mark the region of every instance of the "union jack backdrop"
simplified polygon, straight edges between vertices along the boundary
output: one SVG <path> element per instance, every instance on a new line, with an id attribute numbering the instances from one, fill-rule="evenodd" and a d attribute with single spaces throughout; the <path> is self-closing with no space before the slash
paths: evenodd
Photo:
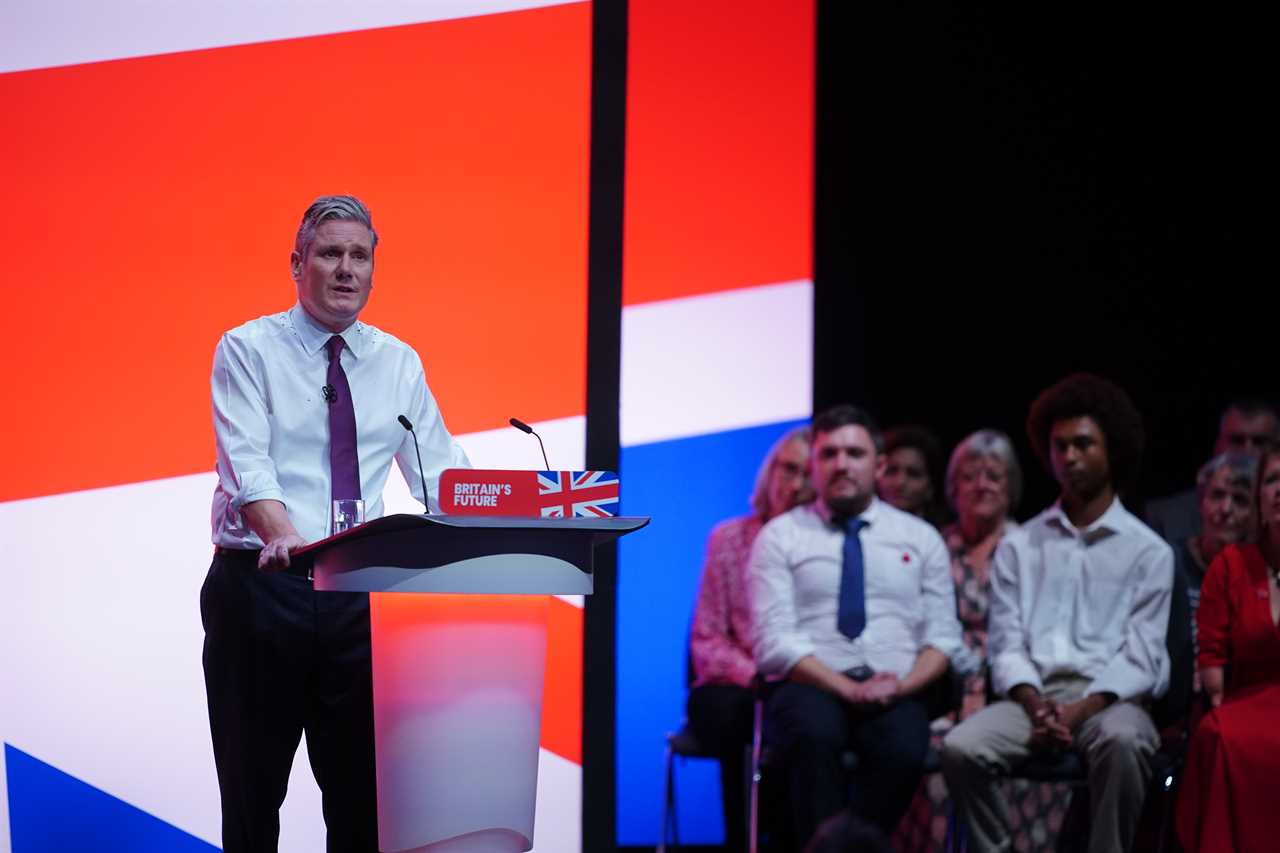
<path id="1" fill-rule="evenodd" d="M 570 517 L 604 517 L 616 515 L 619 499 L 619 481 L 617 473 L 606 471 L 542 471 L 537 474 L 539 491 L 538 502 L 541 517 L 565 518 Z"/>

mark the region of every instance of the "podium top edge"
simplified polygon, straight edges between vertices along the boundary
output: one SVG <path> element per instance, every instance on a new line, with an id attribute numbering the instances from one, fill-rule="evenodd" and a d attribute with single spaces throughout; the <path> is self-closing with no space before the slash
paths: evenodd
<path id="1" fill-rule="evenodd" d="M 533 529 L 546 530 L 568 530 L 605 535 L 608 540 L 645 527 L 651 520 L 648 516 L 615 516 L 595 518 L 540 518 L 517 516 L 450 515 L 438 514 L 393 514 L 376 519 L 297 549 L 293 555 L 303 556 L 334 544 L 380 534 L 432 526 L 462 529 L 521 530 Z"/>

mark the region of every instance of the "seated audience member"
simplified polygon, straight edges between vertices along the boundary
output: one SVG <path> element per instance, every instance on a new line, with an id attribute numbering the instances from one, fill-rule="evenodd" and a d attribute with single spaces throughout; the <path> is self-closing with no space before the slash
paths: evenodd
<path id="1" fill-rule="evenodd" d="M 1261 533 L 1257 544 L 1230 544 L 1214 559 L 1204 579 L 1197 616 L 1201 683 L 1211 707 L 1193 735 L 1183 776 L 1177 819 L 1178 837 L 1187 851 L 1256 851 L 1276 849 L 1276 780 L 1280 775 L 1280 538 L 1280 451 L 1268 450 L 1259 461 L 1257 509 Z"/>
<path id="2" fill-rule="evenodd" d="M 1022 472 L 1009 437 L 996 430 L 980 430 L 965 438 L 953 451 L 946 471 L 945 494 L 958 519 L 942 532 L 949 551 L 959 615 L 963 630 L 964 647 L 954 664 L 965 676 L 960 712 L 933 724 L 936 739 L 956 721 L 963 721 L 986 705 L 988 686 L 987 663 L 987 621 L 990 585 L 989 568 L 992 554 L 1005 533 L 1018 527 L 1010 515 L 1022 495 Z M 1054 850 L 1056 832 L 1069 806 L 1070 788 L 1065 785 L 1036 784 L 1018 779 L 1008 786 L 1012 806 L 1010 833 L 1015 850 Z M 904 820 L 894 840 L 901 852 L 939 850 L 945 841 L 950 807 L 945 780 L 938 774 L 923 779 L 908 819 Z"/>
<path id="3" fill-rule="evenodd" d="M 808 426 L 790 430 L 772 446 L 761 465 L 750 500 L 752 513 L 722 522 L 711 532 L 692 625 L 691 656 L 694 680 L 687 707 L 688 722 L 699 741 L 719 757 L 727 850 L 745 850 L 746 820 L 744 801 L 744 747 L 752 736 L 754 699 L 751 686 L 756 671 L 753 658 L 746 571 L 752 545 L 764 522 L 812 497 L 806 474 L 809 452 Z"/>
<path id="4" fill-rule="evenodd" d="M 1219 429 L 1213 453 L 1215 457 L 1227 452 L 1257 457 L 1264 449 L 1280 446 L 1280 413 L 1272 403 L 1256 399 L 1237 399 L 1224 409 L 1219 421 Z M 1199 533 L 1201 520 L 1198 489 L 1191 489 L 1173 495 L 1148 502 L 1146 509 L 1146 521 L 1152 528 L 1174 546 Z"/>
<path id="5" fill-rule="evenodd" d="M 1109 380 L 1078 373 L 1047 389 L 1032 405 L 1026 425 L 1031 444 L 1060 486 L 1060 500 L 1017 530 L 1009 532 L 997 548 L 992 564 L 988 651 L 993 691 L 1006 699 L 991 704 L 951 730 L 944 740 L 943 763 L 947 784 L 961 818 L 967 821 L 971 851 L 1010 850 L 1009 819 L 999 780 L 1034 753 L 1073 749 L 1083 754 L 1088 770 L 1092 818 L 1089 849 L 1096 853 L 1126 851 L 1132 842 L 1150 775 L 1149 758 L 1160 742 L 1143 702 L 1165 691 L 1170 671 L 1166 641 L 1173 581 L 1173 556 L 1170 547 L 1124 508 L 1116 495 L 1136 474 L 1143 444 L 1141 418 L 1126 394 Z"/>
<path id="6" fill-rule="evenodd" d="M 1256 536 L 1255 483 L 1258 461 L 1255 456 L 1232 452 L 1217 455 L 1199 470 L 1196 483 L 1200 520 L 1200 533 L 1174 544 L 1175 561 L 1188 580 L 1189 614 L 1194 644 L 1196 633 L 1195 619 L 1201 588 L 1208 566 L 1226 546 L 1252 541 Z"/>
<path id="7" fill-rule="evenodd" d="M 895 853 L 889 838 L 877 827 L 845 810 L 825 820 L 818 828 L 808 844 L 804 849 L 804 853 Z"/>
<path id="8" fill-rule="evenodd" d="M 886 461 L 882 472 L 877 475 L 876 491 L 879 498 L 899 509 L 925 519 L 936 527 L 941 527 L 945 516 L 938 500 L 942 458 L 941 445 L 935 435 L 923 426 L 907 425 L 885 431 L 884 437 Z"/>
<path id="9" fill-rule="evenodd" d="M 939 533 L 928 524 L 875 498 L 875 475 L 883 465 L 882 438 L 873 420 L 864 411 L 846 404 L 814 417 L 810 472 L 817 497 L 813 504 L 797 507 L 766 524 L 752 551 L 750 574 L 756 661 L 761 673 L 776 680 L 767 701 L 767 729 L 786 766 L 793 825 L 800 843 L 810 838 L 821 821 L 846 807 L 888 832 L 898 823 L 918 783 L 929 742 L 929 713 L 920 694 L 945 674 L 961 642 L 946 548 Z M 859 759 L 855 779 L 846 779 L 841 752 L 852 749 Z"/>

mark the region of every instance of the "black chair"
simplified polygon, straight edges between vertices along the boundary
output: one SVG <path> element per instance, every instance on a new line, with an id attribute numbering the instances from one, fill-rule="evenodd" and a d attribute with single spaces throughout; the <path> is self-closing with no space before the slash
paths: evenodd
<path id="1" fill-rule="evenodd" d="M 675 759 L 705 759 L 719 762 L 719 756 L 701 743 L 685 719 L 679 730 L 667 733 L 665 737 L 666 744 L 664 762 L 664 790 L 660 839 L 654 853 L 664 853 L 668 850 L 678 850 L 680 846 L 677 809 L 676 810 Z M 694 669 L 691 642 L 686 642 L 686 688 L 691 688 L 694 681 Z M 744 798 L 748 791 L 747 781 L 744 777 L 742 790 Z M 744 755 L 751 745 L 743 743 Z"/>
<path id="2" fill-rule="evenodd" d="M 677 811 L 675 805 L 675 790 L 674 765 L 676 757 L 702 759 L 718 760 L 717 755 L 707 750 L 699 741 L 686 722 L 678 731 L 667 733 L 666 739 L 663 809 L 662 814 L 662 832 L 655 853 L 666 853 L 667 849 L 675 850 L 679 849 L 679 837 Z M 670 840 L 671 847 L 667 848 Z"/>

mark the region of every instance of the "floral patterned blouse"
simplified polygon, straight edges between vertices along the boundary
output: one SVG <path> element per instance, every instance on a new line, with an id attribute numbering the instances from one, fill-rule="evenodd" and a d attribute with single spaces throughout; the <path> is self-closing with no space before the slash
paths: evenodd
<path id="1" fill-rule="evenodd" d="M 694 616 L 691 640 L 691 652 L 694 671 L 694 686 L 719 683 L 749 687 L 756 671 L 752 652 L 751 613 L 746 573 L 753 544 L 764 522 L 757 514 L 723 521 L 711 533 Z"/>

